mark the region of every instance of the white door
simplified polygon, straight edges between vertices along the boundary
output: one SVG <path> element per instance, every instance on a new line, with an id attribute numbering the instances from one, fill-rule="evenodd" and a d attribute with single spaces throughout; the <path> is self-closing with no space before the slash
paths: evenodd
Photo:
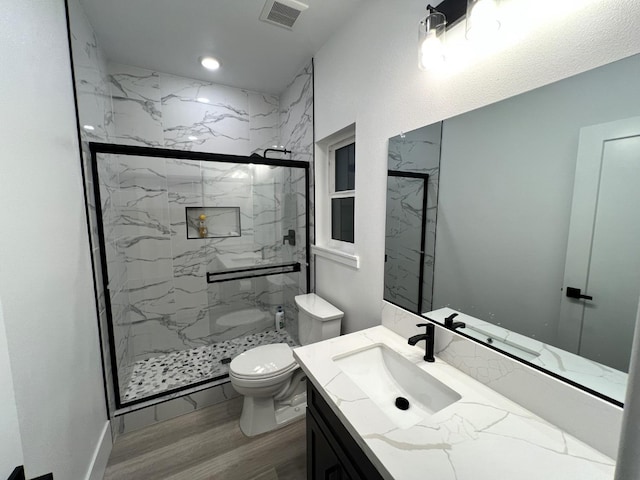
<path id="1" fill-rule="evenodd" d="M 628 371 L 632 340 L 640 290 L 640 117 L 581 128 L 573 199 L 559 331 L 559 336 L 564 347 L 582 356 L 623 371 Z M 567 297 L 568 287 L 580 289 L 580 295 L 593 297 L 592 299 Z"/>

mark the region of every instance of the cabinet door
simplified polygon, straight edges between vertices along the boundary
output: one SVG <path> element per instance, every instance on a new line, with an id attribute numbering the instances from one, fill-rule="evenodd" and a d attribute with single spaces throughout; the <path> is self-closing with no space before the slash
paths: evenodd
<path id="1" fill-rule="evenodd" d="M 307 423 L 307 480 L 351 480 L 341 464 L 336 454 L 315 420 L 311 412 L 307 411 L 306 419 Z"/>

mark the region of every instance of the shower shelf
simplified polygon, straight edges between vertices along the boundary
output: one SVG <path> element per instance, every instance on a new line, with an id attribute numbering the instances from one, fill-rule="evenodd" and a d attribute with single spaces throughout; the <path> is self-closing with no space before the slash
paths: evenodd
<path id="1" fill-rule="evenodd" d="M 293 263 L 263 265 L 231 270 L 224 270 L 217 272 L 207 272 L 207 283 L 214 283 L 260 277 L 287 273 L 300 272 L 301 266 L 299 262 L 295 262 Z"/>
<path id="2" fill-rule="evenodd" d="M 199 207 L 185 207 L 186 221 L 186 235 L 187 239 L 215 238 L 241 237 L 241 216 L 239 207 L 210 207 L 203 206 Z M 203 237 L 199 235 L 199 218 L 201 214 L 207 215 L 204 224 L 207 228 L 207 234 Z"/>

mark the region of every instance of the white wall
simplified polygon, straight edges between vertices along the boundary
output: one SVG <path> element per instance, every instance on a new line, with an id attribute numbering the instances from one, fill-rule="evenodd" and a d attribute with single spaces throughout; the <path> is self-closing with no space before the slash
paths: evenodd
<path id="1" fill-rule="evenodd" d="M 0 478 L 7 478 L 14 468 L 23 464 L 23 455 L 15 399 L 14 389 L 10 361 L 7 349 L 7 342 L 1 300 L 0 302 L 0 414 L 0 455 Z"/>
<path id="2" fill-rule="evenodd" d="M 106 424 L 106 416 L 98 347 L 97 325 L 85 215 L 63 0 L 33 0 L 26 2 L 2 0 L 0 11 L 2 74 L 0 78 L 0 119 L 2 144 L 0 183 L 0 292 L 3 300 L 5 328 L 14 386 L 18 420 L 27 476 L 32 478 L 52 471 L 56 479 L 83 479 Z"/>
<path id="3" fill-rule="evenodd" d="M 514 43 L 493 54 L 472 52 L 464 65 L 450 74 L 437 74 L 419 71 L 417 67 L 417 25 L 425 10 L 425 3 L 419 0 L 376 1 L 365 4 L 357 16 L 334 35 L 315 57 L 315 105 L 316 139 L 321 139 L 352 123 L 356 123 L 357 153 L 356 196 L 356 254 L 360 256 L 361 269 L 355 270 L 317 257 L 316 291 L 346 312 L 344 330 L 349 332 L 380 323 L 380 312 L 383 288 L 384 232 L 386 185 L 387 141 L 389 137 L 468 111 L 627 56 L 640 51 L 640 31 L 634 27 L 640 19 L 640 4 L 634 0 L 592 0 L 565 2 L 576 7 L 571 13 L 545 22 Z"/>

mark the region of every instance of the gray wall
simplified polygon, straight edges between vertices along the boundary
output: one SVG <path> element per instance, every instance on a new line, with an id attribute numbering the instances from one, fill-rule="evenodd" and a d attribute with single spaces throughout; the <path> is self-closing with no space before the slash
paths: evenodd
<path id="1" fill-rule="evenodd" d="M 636 56 L 444 121 L 435 270 L 434 308 L 447 306 L 549 343 L 554 343 L 562 288 L 579 132 L 581 127 L 640 115 L 640 97 L 637 93 L 637 80 L 640 76 L 640 57 Z"/>

